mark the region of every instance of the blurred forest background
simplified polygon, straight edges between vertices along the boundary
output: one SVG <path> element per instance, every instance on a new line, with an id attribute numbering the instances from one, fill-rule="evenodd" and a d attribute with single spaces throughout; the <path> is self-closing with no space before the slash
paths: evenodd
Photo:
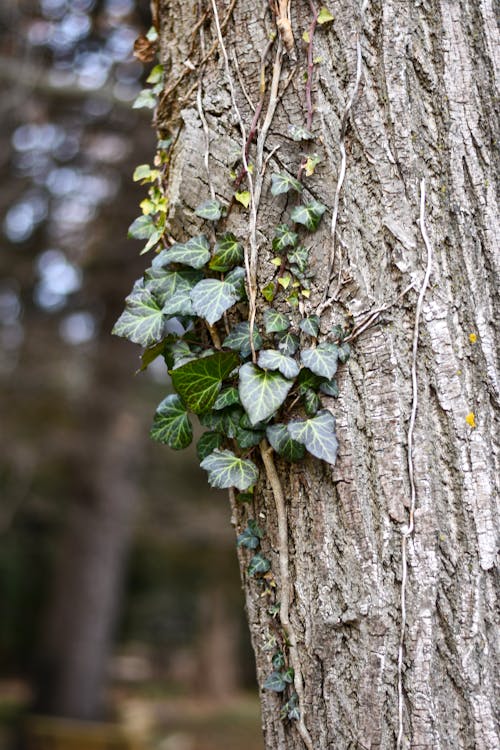
<path id="1" fill-rule="evenodd" d="M 149 3 L 130 0 L 4 0 L 0 5 L 0 348 L 1 417 L 0 492 L 0 749 L 15 748 L 36 714 L 82 720 L 120 720 L 146 747 L 167 750 L 262 749 L 253 663 L 246 630 L 229 508 L 225 495 L 210 490 L 193 454 L 176 454 L 149 441 L 148 430 L 156 406 L 169 390 L 166 368 L 158 362 L 138 376 L 139 349 L 109 334 L 127 293 L 144 266 L 139 243 L 125 239 L 145 192 L 131 180 L 135 165 L 151 161 L 156 147 L 150 110 L 131 108 L 148 71 L 132 56 L 133 41 L 150 26 Z"/>

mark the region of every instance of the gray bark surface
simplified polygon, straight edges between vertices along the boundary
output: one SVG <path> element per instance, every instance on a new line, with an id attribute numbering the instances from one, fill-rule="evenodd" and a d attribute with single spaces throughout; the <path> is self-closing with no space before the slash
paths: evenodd
<path id="1" fill-rule="evenodd" d="M 419 182 L 425 179 L 427 193 L 425 220 L 434 253 L 430 283 L 424 299 L 418 343 L 418 407 L 412 456 L 416 491 L 415 530 L 409 538 L 403 673 L 403 748 L 496 750 L 500 743 L 495 717 L 495 674 L 498 663 L 495 572 L 499 462 L 498 441 L 498 311 L 499 224 L 496 213 L 498 182 L 498 32 L 491 0 L 370 0 L 362 13 L 356 0 L 329 2 L 335 21 L 315 31 L 314 128 L 316 139 L 308 149 L 324 158 L 304 191 L 329 206 L 328 216 L 312 239 L 316 287 L 306 311 L 311 313 L 322 300 L 332 242 L 329 226 L 340 167 L 341 118 L 356 78 L 356 34 L 361 35 L 362 77 L 345 136 L 346 174 L 340 197 L 336 233 L 335 276 L 328 292 L 338 300 L 322 314 L 321 332 L 352 317 L 357 323 L 371 310 L 391 305 L 355 343 L 352 358 L 339 374 L 340 399 L 324 401 L 336 416 L 340 450 L 334 469 L 311 458 L 298 466 L 277 462 L 288 505 L 291 618 L 298 640 L 305 695 L 304 720 L 316 749 L 396 748 L 398 731 L 398 654 L 401 624 L 402 535 L 407 525 L 410 499 L 407 447 L 412 398 L 411 363 L 417 298 L 425 273 L 426 251 L 419 227 Z M 181 240 L 200 226 L 191 209 L 210 196 L 204 164 L 205 137 L 194 99 L 198 75 L 195 71 L 161 105 L 157 124 L 163 129 L 182 123 L 173 158 L 169 189 L 172 236 Z M 260 287 L 272 278 L 270 239 L 291 206 L 269 194 L 270 172 L 286 170 L 295 176 L 305 146 L 289 139 L 287 125 L 306 123 L 304 87 L 305 51 L 300 38 L 311 22 L 308 2 L 291 2 L 298 70 L 278 107 L 264 152 L 280 147 L 269 162 L 258 219 Z M 227 201 L 231 196 L 230 170 L 242 146 L 221 55 L 207 62 L 202 78 L 204 111 L 210 131 L 210 176 L 218 196 Z M 238 0 L 225 34 L 240 111 L 248 129 L 253 114 L 241 85 L 254 103 L 258 101 L 259 61 L 273 24 L 264 4 Z M 161 54 L 171 84 L 191 57 L 196 62 L 190 35 L 197 18 L 197 3 L 174 0 L 160 4 Z M 248 613 L 260 685 L 272 669 L 267 645 L 273 625 L 255 583 L 245 578 L 246 555 L 241 558 Z M 267 749 L 300 750 L 305 746 L 293 723 L 280 721 L 281 697 L 262 690 L 263 725 Z M 250 513 L 266 529 L 263 550 L 272 563 L 280 590 L 276 512 L 270 488 L 263 479 Z M 231 214 L 232 229 L 248 237 L 248 214 L 238 209 Z M 204 26 L 207 48 L 217 36 L 210 18 Z M 244 508 L 233 513 L 238 530 L 244 522 Z M 283 80 L 295 65 L 284 57 Z M 222 20 L 229 4 L 217 2 Z M 475 428 L 465 420 L 473 412 Z"/>

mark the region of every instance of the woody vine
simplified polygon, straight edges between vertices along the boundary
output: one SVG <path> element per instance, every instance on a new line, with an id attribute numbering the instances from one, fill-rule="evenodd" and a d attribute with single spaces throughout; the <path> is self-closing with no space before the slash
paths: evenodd
<path id="1" fill-rule="evenodd" d="M 148 186 L 148 196 L 141 202 L 142 214 L 130 225 L 129 236 L 147 241 L 142 252 L 154 251 L 154 258 L 141 279 L 137 280 L 113 332 L 143 347 L 142 369 L 158 357 L 166 359 L 173 391 L 157 406 L 150 437 L 176 450 L 187 448 L 193 440 L 192 415 L 196 416 L 205 430 L 197 444 L 197 454 L 212 486 L 236 492 L 236 501 L 249 502 L 262 469 L 275 498 L 279 538 L 280 594 L 269 562 L 260 549 L 264 531 L 249 516 L 238 536 L 238 545 L 249 550 L 247 573 L 261 587 L 273 627 L 269 642 L 270 672 L 262 687 L 284 695 L 281 718 L 295 722 L 306 747 L 313 748 L 304 720 L 303 687 L 296 638 L 289 616 L 288 534 L 285 499 L 274 463 L 276 455 L 289 462 L 301 461 L 307 453 L 330 464 L 335 464 L 338 448 L 331 398 L 339 395 L 335 374 L 339 365 L 347 361 L 355 331 L 339 326 L 322 332 L 319 314 L 304 315 L 304 303 L 311 297 L 311 272 L 309 262 L 311 240 L 328 208 L 308 194 L 307 183 L 320 159 L 311 151 L 313 110 L 311 94 L 314 69 L 313 44 L 316 28 L 334 19 L 326 7 L 318 11 L 311 1 L 312 21 L 304 35 L 307 63 L 305 79 L 306 123 L 291 125 L 288 134 L 298 145 L 297 175 L 270 169 L 270 191 L 275 200 L 281 202 L 286 220 L 272 228 L 272 280 L 260 287 L 257 276 L 257 215 L 267 166 L 273 154 L 264 155 L 266 137 L 279 100 L 284 55 L 297 59 L 286 1 L 270 5 L 277 31 L 273 33 L 262 55 L 260 99 L 248 132 L 239 111 L 222 32 L 227 18 L 221 24 L 215 0 L 210 1 L 242 143 L 239 169 L 233 173 L 233 198 L 228 206 L 216 198 L 208 168 L 208 130 L 203 112 L 200 84 L 196 101 L 207 140 L 206 164 L 210 193 L 202 198 L 194 213 L 203 221 L 203 232 L 178 243 L 170 237 L 168 223 L 168 166 L 172 138 L 161 136 L 153 167 L 140 164 L 133 178 Z M 147 78 L 151 86 L 141 93 L 133 106 L 154 108 L 164 88 L 164 70 L 157 64 Z M 249 236 L 247 240 L 231 231 L 231 214 L 238 203 L 249 212 Z M 266 75 L 267 59 L 274 48 L 275 56 L 269 90 Z M 155 47 L 157 34 L 153 26 L 143 44 Z M 203 22 L 199 22 L 200 44 L 204 52 Z M 267 108 L 262 124 L 260 118 L 266 102 Z M 204 53 L 201 65 L 209 58 Z"/>

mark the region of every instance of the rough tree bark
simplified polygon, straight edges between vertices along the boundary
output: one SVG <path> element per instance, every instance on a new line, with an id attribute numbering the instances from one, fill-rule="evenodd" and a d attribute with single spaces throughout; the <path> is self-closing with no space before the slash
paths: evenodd
<path id="1" fill-rule="evenodd" d="M 303 718 L 315 748 L 463 748 L 493 750 L 500 747 L 494 716 L 494 680 L 497 649 L 494 624 L 495 478 L 498 474 L 497 413 L 499 398 L 494 326 L 498 309 L 499 224 L 495 222 L 495 166 L 498 131 L 494 107 L 498 70 L 498 36 L 491 0 L 329 0 L 334 22 L 317 28 L 314 38 L 314 150 L 324 159 L 305 189 L 328 206 L 331 220 L 345 147 L 345 179 L 339 193 L 334 273 L 320 329 L 352 319 L 356 325 L 370 312 L 385 308 L 355 343 L 353 356 L 339 376 L 340 398 L 327 404 L 336 416 L 340 450 L 334 469 L 311 458 L 294 467 L 277 462 L 287 502 L 290 569 L 291 622 L 297 635 L 304 688 Z M 210 138 L 209 171 L 217 195 L 228 202 L 232 192 L 229 172 L 242 147 L 222 54 L 217 50 L 202 69 L 191 70 L 200 60 L 197 1 L 163 0 L 160 4 L 160 56 L 167 69 L 166 91 L 157 116 L 158 127 L 179 133 L 173 153 L 169 189 L 172 235 L 180 240 L 199 227 L 191 210 L 209 196 L 204 158 L 206 139 L 196 100 L 198 84 Z M 270 199 L 269 172 L 278 170 L 296 174 L 306 145 L 290 140 L 287 124 L 305 125 L 307 115 L 304 78 L 307 50 L 301 38 L 311 23 L 311 2 L 290 0 L 297 61 L 284 54 L 281 86 L 296 69 L 273 119 L 265 147 L 270 158 L 258 216 L 259 286 L 272 278 L 270 243 L 273 229 L 286 215 L 286 200 Z M 276 23 L 266 1 L 237 0 L 223 32 L 238 106 L 248 130 L 259 95 L 260 59 Z M 426 268 L 427 250 L 419 223 L 422 178 L 426 187 L 425 222 L 433 252 L 430 281 L 423 298 L 417 353 L 417 410 L 411 459 L 416 497 L 413 533 L 407 537 L 406 621 L 402 668 L 398 670 L 402 615 L 402 541 L 408 528 L 411 497 L 408 456 L 408 433 L 414 395 L 411 373 L 417 303 Z M 271 669 L 266 643 L 273 629 L 255 583 L 245 578 L 246 557 L 242 555 L 243 579 L 260 686 Z M 306 747 L 295 723 L 280 720 L 280 697 L 262 691 L 263 725 L 267 749 L 292 750 Z M 271 489 L 264 479 L 257 489 L 254 512 L 265 527 L 264 551 L 271 560 L 280 591 L 277 520 Z M 324 296 L 332 244 L 330 220 L 324 220 L 313 246 L 315 287 L 306 311 L 313 312 Z M 217 40 L 212 3 L 207 2 L 203 38 L 206 51 Z M 248 236 L 248 214 L 236 208 L 232 216 L 242 236 Z M 362 74 L 349 116 L 342 116 L 356 87 L 356 71 Z M 230 2 L 216 0 L 222 26 Z M 234 508 L 233 519 L 239 527 L 242 510 Z M 276 45 L 269 56 L 268 75 L 272 71 Z"/>

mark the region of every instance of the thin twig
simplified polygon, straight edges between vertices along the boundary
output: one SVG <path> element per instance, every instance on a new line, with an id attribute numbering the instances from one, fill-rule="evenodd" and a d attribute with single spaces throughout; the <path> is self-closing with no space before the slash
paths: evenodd
<path id="1" fill-rule="evenodd" d="M 353 89 L 344 109 L 341 121 L 339 139 L 339 148 L 341 156 L 341 163 L 336 187 L 335 191 L 330 233 L 331 239 L 331 247 L 327 280 L 324 293 L 323 302 L 326 300 L 332 278 L 333 269 L 335 260 L 335 239 L 340 197 L 346 171 L 346 160 L 345 137 L 349 116 L 358 93 L 362 72 L 362 60 L 360 36 L 358 32 L 356 36 L 357 64 L 355 81 Z"/>
<path id="2" fill-rule="evenodd" d="M 216 0 L 211 0 L 220 48 L 223 56 L 226 75 L 230 91 L 232 105 L 241 131 L 242 143 L 241 157 L 248 181 L 250 196 L 250 217 L 251 225 L 256 227 L 257 221 L 257 211 L 252 176 L 249 170 L 246 153 L 247 135 L 246 130 L 236 99 L 235 85 L 231 73 L 227 51 L 223 39 L 217 7 Z M 255 266 L 252 259 L 257 256 L 256 241 L 256 232 L 250 235 L 250 255 L 245 246 L 245 269 L 247 278 L 250 315 L 250 321 L 255 320 L 255 307 L 257 290 Z M 256 362 L 256 355 L 253 343 L 252 327 L 250 327 L 250 341 L 252 349 L 252 360 Z"/>
<path id="3" fill-rule="evenodd" d="M 314 36 L 317 24 L 318 16 L 318 11 L 313 1 L 314 0 L 309 0 L 309 4 L 312 12 L 312 18 L 309 30 L 309 37 L 307 59 L 308 64 L 307 71 L 306 93 L 307 115 L 307 130 L 311 129 L 313 117 L 312 92 L 312 82 L 314 70 L 313 51 Z"/>
<path id="4" fill-rule="evenodd" d="M 199 67 L 199 76 L 197 98 L 197 106 L 205 137 L 205 144 L 204 161 L 210 193 L 212 200 L 215 200 L 215 193 L 209 165 L 210 143 L 210 133 L 203 107 L 203 76 L 205 64 L 204 64 Z M 201 24 L 199 28 L 200 42 L 200 48 L 203 55 L 205 50 L 204 32 Z"/>
<path id="5" fill-rule="evenodd" d="M 304 743 L 308 750 L 314 750 L 312 740 L 304 721 L 304 688 L 297 643 L 297 637 L 289 618 L 290 597 L 289 557 L 288 548 L 288 526 L 285 499 L 282 486 L 277 473 L 273 457 L 273 450 L 265 439 L 260 444 L 260 451 L 268 479 L 270 483 L 275 502 L 278 526 L 278 538 L 281 592 L 280 601 L 280 621 L 289 645 L 289 652 L 291 665 L 294 671 L 294 686 L 298 697 L 300 716 L 297 722 L 298 731 Z"/>
<path id="6" fill-rule="evenodd" d="M 397 750 L 402 747 L 404 726 L 403 717 L 403 666 L 404 644 L 407 614 L 406 609 L 406 587 L 408 571 L 407 564 L 407 543 L 414 530 L 414 520 L 416 505 L 416 487 L 414 474 L 413 447 L 414 432 L 418 403 L 417 360 L 420 322 L 424 298 L 428 287 L 432 268 L 433 253 L 431 244 L 425 227 L 425 181 L 423 178 L 420 184 L 420 207 L 419 226 L 427 254 L 425 275 L 420 290 L 417 302 L 413 335 L 411 376 L 412 384 L 412 406 L 407 439 L 407 457 L 411 499 L 410 504 L 408 525 L 402 529 L 402 570 L 401 593 L 401 626 L 398 656 L 398 714 L 399 728 L 397 740 Z"/>

